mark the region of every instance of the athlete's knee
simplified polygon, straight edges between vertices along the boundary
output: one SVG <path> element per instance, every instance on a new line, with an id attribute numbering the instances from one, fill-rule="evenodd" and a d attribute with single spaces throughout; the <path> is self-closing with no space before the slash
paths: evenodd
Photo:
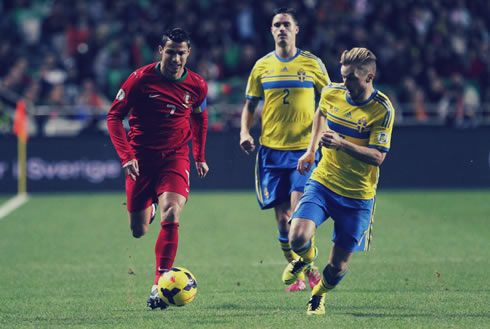
<path id="1" fill-rule="evenodd" d="M 305 246 L 309 240 L 304 231 L 300 230 L 291 230 L 289 236 L 289 238 L 292 248 L 297 250 Z"/>
<path id="2" fill-rule="evenodd" d="M 314 223 L 307 219 L 297 218 L 293 220 L 289 234 L 289 238 L 292 248 L 296 250 L 300 249 L 306 246 L 314 235 L 315 229 Z"/>
<path id="3" fill-rule="evenodd" d="M 179 222 L 180 218 L 180 214 L 182 209 L 177 203 L 168 203 L 162 210 L 162 216 L 161 221 L 164 222 Z"/>
<path id="4" fill-rule="evenodd" d="M 148 230 L 148 226 L 149 225 L 145 224 L 144 217 L 144 213 L 130 213 L 129 217 L 130 229 L 133 236 L 133 237 L 138 238 L 142 237 L 147 231 Z"/>
<path id="5" fill-rule="evenodd" d="M 338 264 L 334 263 L 329 263 L 326 268 L 327 270 L 327 267 L 331 275 L 336 276 L 342 275 L 342 274 L 346 272 L 347 268 L 347 264 L 342 263 Z"/>
<path id="6" fill-rule="evenodd" d="M 134 238 L 139 238 L 143 236 L 146 232 L 147 230 L 144 225 L 131 225 L 131 231 Z"/>

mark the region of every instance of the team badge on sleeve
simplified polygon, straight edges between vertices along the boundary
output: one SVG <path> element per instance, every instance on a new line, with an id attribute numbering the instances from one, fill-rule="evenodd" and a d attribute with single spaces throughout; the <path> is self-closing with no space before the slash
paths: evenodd
<path id="1" fill-rule="evenodd" d="M 378 138 L 377 138 L 379 143 L 382 144 L 386 144 L 388 141 L 388 134 L 384 133 L 380 133 L 379 135 L 378 133 Z"/>
<path id="2" fill-rule="evenodd" d="M 120 89 L 117 94 L 116 96 L 116 100 L 120 101 L 124 99 L 125 97 L 125 93 L 123 89 Z"/>

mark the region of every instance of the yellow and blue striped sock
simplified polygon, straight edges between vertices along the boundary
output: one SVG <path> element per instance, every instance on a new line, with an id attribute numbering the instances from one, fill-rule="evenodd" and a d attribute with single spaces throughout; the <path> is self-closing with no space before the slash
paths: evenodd
<path id="1" fill-rule="evenodd" d="M 316 254 L 315 241 L 315 237 L 313 236 L 309 242 L 303 247 L 297 250 L 294 250 L 298 255 L 302 257 L 302 260 L 306 263 L 310 264 L 309 263 L 313 262 L 317 255 Z"/>
<path id="2" fill-rule="evenodd" d="M 332 268 L 330 264 L 328 264 L 323 271 L 322 280 L 316 285 L 312 291 L 312 295 L 319 295 L 324 296 L 336 287 L 346 274 L 346 271 L 337 273 L 336 274 L 332 272 Z"/>
<path id="3" fill-rule="evenodd" d="M 278 238 L 281 249 L 288 263 L 289 263 L 298 257 L 298 255 L 293 251 L 290 243 L 288 237 L 289 231 L 282 231 L 278 229 L 279 233 L 279 234 Z M 298 279 L 303 280 L 305 279 L 304 274 L 305 273 L 301 273 L 298 277 Z"/>

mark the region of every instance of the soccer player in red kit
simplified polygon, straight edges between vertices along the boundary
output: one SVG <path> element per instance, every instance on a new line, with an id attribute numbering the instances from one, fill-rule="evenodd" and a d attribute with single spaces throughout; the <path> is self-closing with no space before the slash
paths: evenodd
<path id="1" fill-rule="evenodd" d="M 120 89 L 108 113 L 107 123 L 111 139 L 120 158 L 126 177 L 127 208 L 129 215 L 130 228 L 134 237 L 139 238 L 145 234 L 155 215 L 157 202 L 160 207 L 161 229 L 155 245 L 156 266 L 154 283 L 147 304 L 152 309 L 159 308 L 163 309 L 168 306 L 159 298 L 157 284 L 161 274 L 172 267 L 177 252 L 180 214 L 186 202 L 189 191 L 189 174 L 190 166 L 188 141 L 192 138 L 192 149 L 198 176 L 204 179 L 209 169 L 205 159 L 205 145 L 208 122 L 206 106 L 207 85 L 202 77 L 185 67 L 191 49 L 189 35 L 184 29 L 176 28 L 165 33 L 158 48 L 161 56 L 161 61 L 139 68 L 130 75 Z M 129 112 L 129 134 L 127 135 L 122 122 Z"/>

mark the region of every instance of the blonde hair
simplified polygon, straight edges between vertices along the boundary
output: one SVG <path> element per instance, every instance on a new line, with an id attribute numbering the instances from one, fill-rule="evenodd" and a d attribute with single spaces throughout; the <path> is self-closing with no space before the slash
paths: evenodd
<path id="1" fill-rule="evenodd" d="M 376 57 L 373 52 L 365 48 L 357 48 L 357 47 L 350 50 L 345 50 L 342 54 L 340 60 L 340 65 L 354 65 L 357 69 L 361 70 L 365 73 L 370 73 L 368 72 L 376 73 Z"/>

